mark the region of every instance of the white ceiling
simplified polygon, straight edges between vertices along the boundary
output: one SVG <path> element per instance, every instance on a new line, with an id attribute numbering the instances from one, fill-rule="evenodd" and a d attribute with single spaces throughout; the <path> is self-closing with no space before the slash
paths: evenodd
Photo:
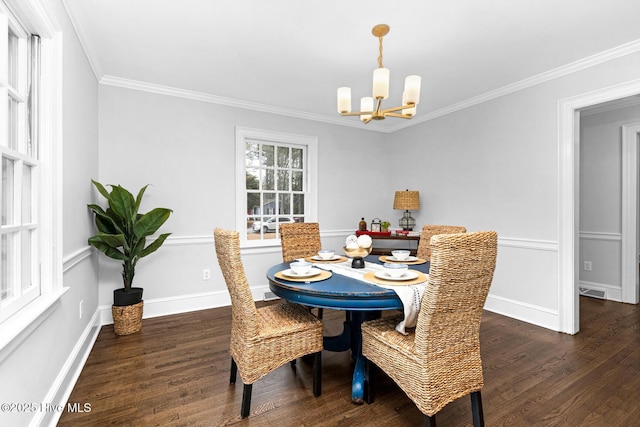
<path id="1" fill-rule="evenodd" d="M 392 29 L 384 39 L 384 65 L 391 70 L 390 98 L 383 103 L 383 108 L 399 105 L 405 75 L 417 74 L 422 77 L 421 100 L 416 117 L 410 121 L 393 118 L 369 123 L 366 128 L 388 132 L 422 121 L 449 109 L 560 72 L 565 72 L 603 57 L 600 53 L 611 50 L 616 55 L 640 50 L 640 0 L 440 0 L 370 1 L 258 0 L 214 1 L 209 0 L 63 0 L 99 81 L 110 84 L 158 87 L 198 94 L 211 101 L 308 117 L 331 122 L 360 126 L 357 117 L 339 117 L 336 111 L 336 88 L 350 85 L 354 101 L 371 93 L 371 72 L 377 67 L 378 41 L 370 32 L 374 25 L 385 22 Z M 360 103 L 353 101 L 354 111 Z"/>

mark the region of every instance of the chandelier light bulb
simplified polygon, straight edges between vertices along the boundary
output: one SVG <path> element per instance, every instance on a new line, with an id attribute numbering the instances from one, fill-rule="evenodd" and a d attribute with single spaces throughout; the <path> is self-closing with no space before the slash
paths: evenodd
<path id="1" fill-rule="evenodd" d="M 417 105 L 419 102 L 420 91 L 421 81 L 421 77 L 416 75 L 410 75 L 405 78 L 405 84 L 406 102 L 402 102 L 406 105 L 409 104 L 413 104 Z"/>
<path id="2" fill-rule="evenodd" d="M 337 91 L 337 106 L 338 112 L 342 114 L 351 112 L 351 89 L 348 87 L 340 87 Z"/>
<path id="3" fill-rule="evenodd" d="M 373 98 L 378 99 L 387 99 L 389 95 L 389 83 L 390 73 L 389 69 L 385 68 L 376 68 L 373 73 Z"/>
<path id="4" fill-rule="evenodd" d="M 403 109 L 402 112 L 403 115 L 407 115 L 411 116 L 415 115 L 416 111 L 416 108 L 414 103 L 414 106 L 410 108 Z M 402 100 L 403 105 L 408 105 L 407 98 L 407 93 L 406 89 L 403 93 L 403 102 Z"/>
<path id="5" fill-rule="evenodd" d="M 372 97 L 363 97 L 362 99 L 361 97 L 360 111 L 363 112 L 373 112 L 374 108 L 374 101 Z M 361 118 L 362 121 L 367 121 L 371 119 L 372 118 L 372 114 L 361 114 L 360 118 Z"/>

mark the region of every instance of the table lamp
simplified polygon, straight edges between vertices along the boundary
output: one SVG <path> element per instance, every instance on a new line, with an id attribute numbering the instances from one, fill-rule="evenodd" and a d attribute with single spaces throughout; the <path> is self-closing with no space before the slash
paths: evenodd
<path id="1" fill-rule="evenodd" d="M 403 230 L 412 231 L 416 224 L 415 218 L 411 217 L 410 210 L 417 210 L 420 208 L 419 191 L 409 191 L 408 189 L 404 191 L 396 191 L 394 199 L 393 209 L 405 210 L 404 215 L 399 221 L 399 225 Z"/>

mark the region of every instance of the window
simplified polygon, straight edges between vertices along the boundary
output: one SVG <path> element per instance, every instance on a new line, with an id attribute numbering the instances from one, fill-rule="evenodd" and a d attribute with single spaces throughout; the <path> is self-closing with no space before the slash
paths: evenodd
<path id="1" fill-rule="evenodd" d="M 61 212 L 61 158 L 59 148 L 61 137 L 61 80 L 62 36 L 48 7 L 43 7 L 42 0 L 2 0 L 0 4 L 0 93 L 5 99 L 0 105 L 0 171 L 2 178 L 0 189 L 0 321 L 3 332 L 0 336 L 0 355 L 12 347 L 7 345 L 22 332 L 33 326 L 42 316 L 67 290 L 62 285 Z"/>
<path id="2" fill-rule="evenodd" d="M 0 108 L 0 114 L 2 122 L 2 133 L 0 140 L 2 183 L 0 190 L 1 217 L 0 230 L 1 259 L 0 264 L 0 322 L 40 295 L 39 258 L 39 216 L 37 211 L 38 179 L 40 162 L 37 136 L 37 124 L 34 120 L 35 115 L 37 84 L 33 70 L 38 67 L 39 38 L 26 33 L 24 29 L 4 16 L 1 23 L 3 33 L 6 37 L 2 46 L 6 59 L 0 72 L 0 83 L 6 99 L 4 108 Z"/>
<path id="3" fill-rule="evenodd" d="M 237 179 L 237 227 L 246 246 L 264 246 L 280 244 L 279 225 L 283 223 L 316 221 L 316 177 L 317 139 L 313 137 L 236 127 Z"/>

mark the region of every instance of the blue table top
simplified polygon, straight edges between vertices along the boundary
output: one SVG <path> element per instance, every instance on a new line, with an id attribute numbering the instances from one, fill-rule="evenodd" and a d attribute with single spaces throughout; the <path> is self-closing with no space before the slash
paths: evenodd
<path id="1" fill-rule="evenodd" d="M 363 282 L 359 280 L 335 273 L 328 279 L 316 282 L 305 283 L 285 280 L 275 277 L 275 273 L 289 268 L 289 263 L 281 263 L 273 266 L 268 270 L 267 275 L 272 292 L 286 300 L 306 305 L 317 307 L 347 310 L 381 310 L 402 309 L 402 304 L 396 293 L 392 290 Z M 409 265 L 410 269 L 428 273 L 429 269 L 429 262 L 425 264 Z M 366 261 L 381 264 L 376 254 L 365 257 Z"/>

